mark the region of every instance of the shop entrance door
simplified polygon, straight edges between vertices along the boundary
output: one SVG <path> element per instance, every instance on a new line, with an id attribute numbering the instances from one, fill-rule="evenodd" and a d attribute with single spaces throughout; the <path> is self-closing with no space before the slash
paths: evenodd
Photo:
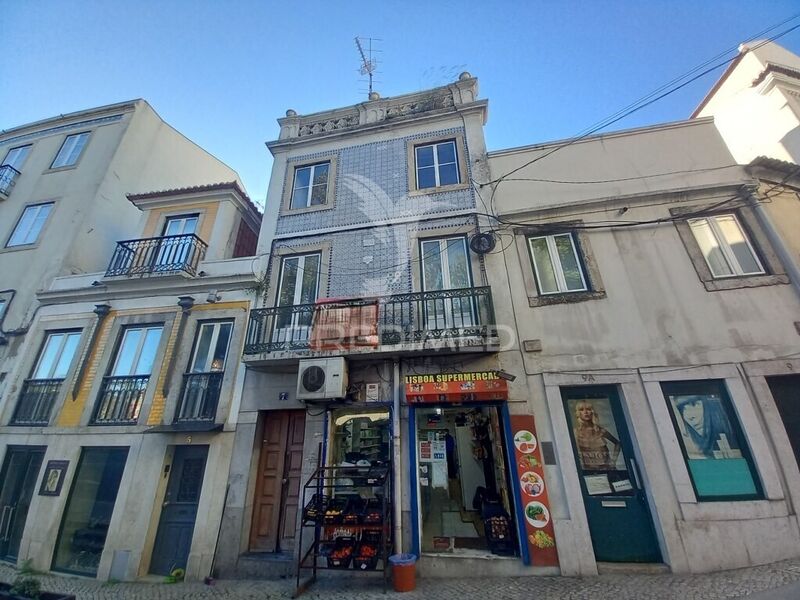
<path id="1" fill-rule="evenodd" d="M 0 560 L 16 561 L 24 528 L 28 510 L 45 450 L 43 447 L 12 447 L 8 448 L 0 477 L 0 542 Z"/>
<path id="2" fill-rule="evenodd" d="M 250 538 L 250 550 L 256 552 L 270 552 L 291 551 L 294 547 L 300 491 L 305 422 L 305 411 L 301 410 L 267 411 L 264 417 Z"/>
<path id="3" fill-rule="evenodd" d="M 644 490 L 617 391 L 611 386 L 588 386 L 560 389 L 568 422 L 596 560 L 612 562 L 660 562 L 661 556 Z"/>
<path id="4" fill-rule="evenodd" d="M 154 547 L 150 568 L 152 574 L 167 575 L 176 568 L 185 569 L 190 549 L 194 529 L 208 451 L 208 446 L 177 446 L 175 451 Z"/>
<path id="5" fill-rule="evenodd" d="M 792 446 L 798 466 L 800 466 L 800 375 L 767 377 L 767 381 Z"/>

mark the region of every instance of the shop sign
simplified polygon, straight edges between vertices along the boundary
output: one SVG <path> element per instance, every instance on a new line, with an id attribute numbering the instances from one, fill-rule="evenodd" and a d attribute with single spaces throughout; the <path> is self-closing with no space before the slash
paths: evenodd
<path id="1" fill-rule="evenodd" d="M 513 438 L 516 473 L 520 495 L 517 501 L 522 513 L 521 518 L 525 526 L 526 538 L 532 566 L 558 566 L 558 557 L 552 520 L 544 477 L 544 467 L 540 448 L 532 415 L 511 415 L 510 420 Z"/>
<path id="2" fill-rule="evenodd" d="M 506 400 L 508 395 L 507 381 L 499 377 L 495 371 L 482 371 L 480 372 L 427 374 L 421 375 L 406 375 L 405 380 L 405 392 L 407 401 L 412 404 L 427 403 L 456 403 L 484 401 L 499 401 Z"/>

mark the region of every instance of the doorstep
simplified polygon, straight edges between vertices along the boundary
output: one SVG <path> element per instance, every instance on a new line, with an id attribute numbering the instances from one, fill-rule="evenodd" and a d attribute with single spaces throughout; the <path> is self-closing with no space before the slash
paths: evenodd
<path id="1" fill-rule="evenodd" d="M 447 554 L 423 552 L 417 562 L 416 570 L 419 577 L 430 578 L 441 578 L 462 577 L 473 578 L 496 577 L 519 577 L 549 575 L 560 575 L 560 569 L 556 567 L 534 567 L 524 565 L 520 557 L 495 555 L 487 552 L 463 550 L 458 553 Z"/>
<path id="2" fill-rule="evenodd" d="M 669 565 L 662 563 L 628 563 L 606 562 L 596 562 L 597 566 L 598 574 L 646 574 L 650 575 L 667 574 L 671 572 Z"/>

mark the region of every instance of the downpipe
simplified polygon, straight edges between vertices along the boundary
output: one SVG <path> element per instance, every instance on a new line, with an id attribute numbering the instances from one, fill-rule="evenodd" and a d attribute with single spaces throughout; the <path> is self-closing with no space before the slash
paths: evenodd
<path id="1" fill-rule="evenodd" d="M 400 366 L 399 359 L 395 358 L 393 362 L 393 417 L 392 421 L 393 439 L 393 451 L 394 479 L 393 490 L 394 550 L 396 554 L 403 553 L 402 538 L 402 525 L 401 520 L 402 510 L 401 506 L 402 492 L 402 463 L 400 433 L 400 395 L 401 391 L 400 380 Z"/>

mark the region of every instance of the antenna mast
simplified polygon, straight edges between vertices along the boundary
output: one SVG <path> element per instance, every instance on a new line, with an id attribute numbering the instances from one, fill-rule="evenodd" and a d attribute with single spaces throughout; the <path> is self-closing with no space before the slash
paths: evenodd
<path id="1" fill-rule="evenodd" d="M 376 38 L 361 38 L 357 36 L 354 39 L 361 58 L 361 64 L 359 69 L 360 75 L 367 75 L 369 83 L 368 90 L 369 98 L 373 92 L 373 75 L 377 70 L 377 61 L 373 57 L 372 41 L 381 41 Z M 367 43 L 367 49 L 365 50 L 361 40 Z"/>

